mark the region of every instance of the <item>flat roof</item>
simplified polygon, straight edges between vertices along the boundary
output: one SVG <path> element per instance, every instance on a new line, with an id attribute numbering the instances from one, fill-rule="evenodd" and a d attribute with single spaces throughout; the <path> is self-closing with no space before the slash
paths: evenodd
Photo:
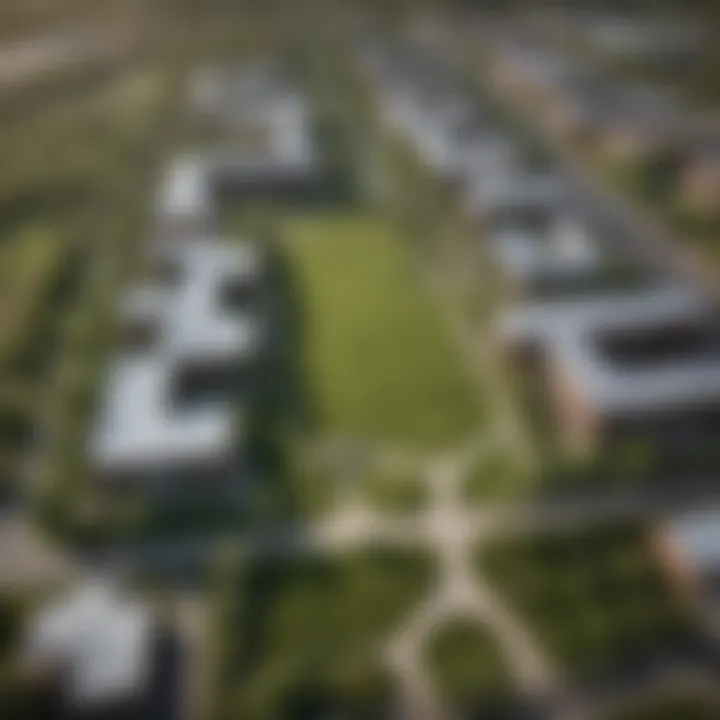
<path id="1" fill-rule="evenodd" d="M 538 301 L 517 304 L 503 311 L 497 324 L 502 335 L 510 341 L 524 342 L 551 343 L 560 336 L 588 332 L 602 332 L 615 328 L 627 327 L 633 324 L 644 326 L 659 322 L 693 320 L 709 311 L 711 307 L 709 300 L 693 289 L 679 285 L 654 285 L 635 289 L 603 293 L 598 296 Z"/>
<path id="2" fill-rule="evenodd" d="M 602 272 L 602 257 L 596 240 L 584 225 L 570 218 L 560 217 L 546 231 L 537 231 L 518 229 L 505 229 L 493 233 L 490 240 L 494 254 L 507 274 L 518 281 L 529 282 L 545 277 L 580 276 Z"/>
<path id="3" fill-rule="evenodd" d="M 720 401 L 720 358 L 701 355 L 673 359 L 658 365 L 634 367 L 617 363 L 606 357 L 596 341 L 599 335 L 610 332 L 631 332 L 686 323 L 691 324 L 714 321 L 713 306 L 708 299 L 689 289 L 678 287 L 660 287 L 615 294 L 601 298 L 546 302 L 507 313 L 501 322 L 502 333 L 512 341 L 539 343 L 563 372 L 573 379 L 588 403 L 599 411 L 625 413 L 668 410 L 688 406 L 700 408 Z"/>
<path id="4" fill-rule="evenodd" d="M 172 161 L 167 169 L 161 182 L 158 203 L 158 213 L 165 215 L 204 216 L 211 208 L 212 203 L 207 177 L 207 168 L 202 156 L 197 154 L 179 157 Z"/>
<path id="5" fill-rule="evenodd" d="M 468 211 L 491 213 L 526 208 L 545 208 L 549 210 L 556 208 L 565 197 L 565 189 L 563 179 L 554 172 L 535 172 L 516 167 L 511 161 L 512 151 L 507 150 L 508 162 L 504 164 L 499 157 L 492 168 L 479 163 L 474 167 L 464 194 L 464 203 Z"/>
<path id="6" fill-rule="evenodd" d="M 177 281 L 167 287 L 142 287 L 129 293 L 121 307 L 129 321 L 149 319 L 157 323 L 157 338 L 151 346 L 139 352 L 123 354 L 115 359 L 107 373 L 101 415 L 90 440 L 90 456 L 101 467 L 123 469 L 156 469 L 184 462 L 222 459 L 232 452 L 235 440 L 243 429 L 241 414 L 230 404 L 203 404 L 180 409 L 172 402 L 178 375 L 189 364 L 240 363 L 254 356 L 262 340 L 263 327 L 260 319 L 251 314 L 222 307 L 220 300 L 224 283 L 257 278 L 263 265 L 257 248 L 212 238 L 205 238 L 176 245 L 166 250 L 166 256 L 178 263 Z"/>
<path id="7" fill-rule="evenodd" d="M 670 520 L 666 525 L 666 529 L 683 558 L 687 560 L 693 567 L 701 571 L 712 571 L 720 567 L 720 509 L 714 508 L 707 508 L 701 510 L 690 512 Z"/>
<path id="8" fill-rule="evenodd" d="M 199 109 L 211 114 L 236 128 L 262 128 L 267 134 L 267 144 L 260 148 L 252 147 L 243 152 L 235 148 L 231 154 L 234 172 L 244 170 L 249 173 L 280 172 L 286 167 L 290 173 L 298 166 L 308 166 L 317 163 L 317 149 L 311 126 L 311 114 L 308 100 L 271 63 L 252 63 L 237 68 L 225 67 L 206 69 L 196 76 L 191 85 L 191 93 Z M 219 162 L 227 148 L 220 148 L 206 156 L 206 174 L 228 168 L 228 163 Z"/>
<path id="9" fill-rule="evenodd" d="M 31 663 L 58 663 L 65 671 L 63 675 L 69 700 L 77 707 L 85 707 L 110 701 L 129 699 L 143 692 L 152 676 L 154 619 L 148 606 L 123 594 L 110 581 L 92 581 L 74 589 L 67 595 L 41 611 L 32 624 L 26 648 L 27 660 Z"/>

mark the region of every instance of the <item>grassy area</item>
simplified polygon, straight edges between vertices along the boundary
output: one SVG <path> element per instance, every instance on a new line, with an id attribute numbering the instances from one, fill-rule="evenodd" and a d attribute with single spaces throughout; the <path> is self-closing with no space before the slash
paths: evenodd
<path id="1" fill-rule="evenodd" d="M 367 500 L 369 504 L 381 511 L 396 513 L 417 512 L 426 508 L 429 501 L 429 491 L 427 485 L 418 478 L 410 474 L 402 474 L 377 471 L 360 480 L 360 489 L 362 497 Z"/>
<path id="2" fill-rule="evenodd" d="M 720 714 L 720 708 L 717 703 L 705 698 L 701 698 L 690 695 L 673 694 L 658 697 L 636 704 L 606 720 L 715 720 Z"/>
<path id="3" fill-rule="evenodd" d="M 505 704 L 511 690 L 511 683 L 505 666 L 494 640 L 484 628 L 469 620 L 457 619 L 438 629 L 430 640 L 427 650 L 429 667 L 439 690 L 455 709 L 477 713 Z"/>
<path id="4" fill-rule="evenodd" d="M 383 219 L 364 216 L 317 216 L 289 221 L 285 233 L 287 249 L 298 275 L 303 315 L 305 360 L 316 417 L 325 428 L 338 434 L 357 435 L 368 439 L 436 446 L 451 443 L 471 430 L 480 417 L 473 393 L 458 363 L 436 309 L 419 284 L 402 240 Z"/>
<path id="5" fill-rule="evenodd" d="M 34 683 L 28 673 L 23 670 L 21 659 L 25 630 L 34 599 L 23 593 L 10 592 L 6 588 L 0 598 L 0 710 L 3 718 L 22 720 L 26 719 L 54 717 L 58 699 L 50 688 Z"/>
<path id="6" fill-rule="evenodd" d="M 465 482 L 463 490 L 464 497 L 470 502 L 480 502 L 492 499 L 517 497 L 529 492 L 536 487 L 533 478 L 529 477 L 527 472 L 518 467 L 517 460 L 506 451 L 495 450 L 482 457 L 468 475 Z"/>
<path id="7" fill-rule="evenodd" d="M 383 639 L 396 628 L 429 586 L 433 569 L 426 556 L 378 549 L 337 559 L 312 559 L 248 563 L 238 571 L 223 574 L 217 596 L 217 662 L 220 704 L 218 718 L 285 718 L 316 717 L 338 711 L 345 717 L 378 717 L 392 689 L 380 669 L 379 656 Z"/>
<path id="8" fill-rule="evenodd" d="M 649 554 L 641 528 L 627 524 L 575 532 L 516 539 L 491 545 L 478 558 L 479 563 L 509 600 L 526 618 L 531 628 L 553 654 L 573 673 L 585 679 L 606 677 L 614 672 L 633 671 L 658 658 L 686 658 L 699 649 L 696 635 L 688 614 L 666 584 Z"/>

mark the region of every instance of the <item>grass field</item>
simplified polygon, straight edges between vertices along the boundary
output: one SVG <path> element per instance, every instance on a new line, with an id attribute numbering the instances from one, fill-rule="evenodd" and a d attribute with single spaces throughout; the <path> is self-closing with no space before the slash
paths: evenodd
<path id="1" fill-rule="evenodd" d="M 434 576 L 434 563 L 424 554 L 377 548 L 347 555 L 340 559 L 323 557 L 283 560 L 266 563 L 249 562 L 241 572 L 226 579 L 219 588 L 216 612 L 218 640 L 221 717 L 250 719 L 328 717 L 380 717 L 391 690 L 382 669 L 381 652 L 388 637 L 428 589 Z"/>
<path id="2" fill-rule="evenodd" d="M 482 550 L 477 561 L 516 609 L 525 617 L 530 627 L 552 654 L 581 679 L 601 678 L 638 670 L 659 659 L 699 659 L 702 652 L 700 640 L 688 611 L 676 597 L 653 562 L 646 544 L 643 529 L 633 525 L 615 525 L 606 527 L 503 541 Z"/>
<path id="3" fill-rule="evenodd" d="M 472 621 L 458 618 L 439 628 L 431 638 L 427 650 L 429 667 L 441 693 L 456 711 L 476 713 L 479 717 L 482 710 L 489 711 L 507 703 L 511 693 L 511 680 L 494 639 L 483 627 Z"/>
<path id="4" fill-rule="evenodd" d="M 305 334 L 304 341 L 306 371 L 315 413 L 323 428 L 338 434 L 428 446 L 448 445 L 472 430 L 480 416 L 470 383 L 460 367 L 438 313 L 414 274 L 409 253 L 388 222 L 365 216 L 316 216 L 288 221 L 284 237 L 298 279 Z"/>

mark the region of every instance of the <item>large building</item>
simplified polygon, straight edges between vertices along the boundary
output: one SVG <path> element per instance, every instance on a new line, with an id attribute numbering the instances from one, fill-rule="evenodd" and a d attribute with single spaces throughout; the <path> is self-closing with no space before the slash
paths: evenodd
<path id="1" fill-rule="evenodd" d="M 61 717 L 73 720 L 151 720 L 155 678 L 158 671 L 160 640 L 159 627 L 149 606 L 122 591 L 115 583 L 105 580 L 95 580 L 80 585 L 48 604 L 43 605 L 30 624 L 24 652 L 25 663 L 34 681 L 42 687 L 49 687 L 57 691 L 62 705 Z"/>
<path id="2" fill-rule="evenodd" d="M 160 245 L 213 230 L 218 201 L 225 196 L 240 199 L 304 196 L 322 191 L 328 180 L 327 168 L 321 159 L 312 115 L 307 100 L 285 77 L 271 67 L 251 65 L 245 68 L 207 70 L 197 74 L 191 84 L 191 100 L 196 119 L 203 125 L 205 138 L 193 152 L 172 160 L 162 178 L 156 204 L 156 236 Z"/>
<path id="3" fill-rule="evenodd" d="M 605 296 L 537 303 L 510 310 L 501 321 L 501 334 L 504 343 L 523 357 L 530 357 L 543 380 L 551 416 L 555 419 L 561 439 L 566 446 L 582 450 L 600 447 L 604 442 L 641 436 L 659 438 L 674 446 L 686 446 L 716 432 L 720 415 L 720 332 L 713 306 L 708 299 L 682 287 L 660 286 L 613 293 Z"/>
<path id="4" fill-rule="evenodd" d="M 109 369 L 102 399 L 101 414 L 90 441 L 90 460 L 99 480 L 109 485 L 131 484 L 159 490 L 172 486 L 218 484 L 236 474 L 242 459 L 244 421 L 240 396 L 262 342 L 263 331 L 262 320 L 250 299 L 258 296 L 263 259 L 254 247 L 216 238 L 202 238 L 168 247 L 162 260 L 162 280 L 130 291 L 120 307 L 124 346 Z"/>
<path id="5" fill-rule="evenodd" d="M 430 57 L 403 48 L 394 50 L 374 48 L 372 52 L 366 52 L 362 59 L 362 65 L 376 98 L 376 105 L 381 122 L 394 133 L 408 141 L 422 164 L 437 177 L 455 183 L 466 184 L 479 164 L 488 163 L 497 152 L 502 140 L 491 132 L 486 115 L 448 67 Z"/>
<path id="6" fill-rule="evenodd" d="M 481 222 L 484 228 L 493 229 L 515 224 L 523 224 L 526 217 L 550 217 L 556 214 L 563 203 L 566 195 L 564 183 L 561 177 L 551 170 L 526 168 L 521 163 L 517 146 L 498 135 L 494 149 L 488 148 L 484 157 L 476 163 L 464 194 L 464 210 L 470 217 Z"/>
<path id="7" fill-rule="evenodd" d="M 503 275 L 517 293 L 527 298 L 542 297 L 548 295 L 575 292 L 581 293 L 585 287 L 597 285 L 607 270 L 603 253 L 597 239 L 582 221 L 559 210 L 548 218 L 539 217 L 534 224 L 529 216 L 526 221 L 500 226 L 488 232 L 487 243 L 494 259 Z"/>

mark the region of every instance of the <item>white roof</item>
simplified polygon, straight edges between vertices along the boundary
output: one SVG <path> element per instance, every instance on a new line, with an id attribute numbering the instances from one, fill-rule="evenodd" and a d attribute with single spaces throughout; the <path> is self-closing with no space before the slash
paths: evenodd
<path id="1" fill-rule="evenodd" d="M 410 139 L 423 162 L 436 172 L 468 179 L 480 172 L 491 173 L 516 160 L 517 148 L 509 139 L 482 129 L 476 112 L 468 100 L 452 93 L 441 99 L 428 102 L 416 88 L 390 88 L 381 93 L 382 99 L 380 104 L 387 123 L 398 132 L 404 134 Z"/>
<path id="2" fill-rule="evenodd" d="M 489 168 L 480 164 L 474 167 L 465 195 L 465 206 L 469 211 L 500 212 L 528 207 L 543 207 L 549 210 L 557 206 L 564 196 L 564 185 L 561 178 L 553 173 L 539 173 L 529 172 L 514 168 L 510 164 L 503 166 L 499 160 L 494 167 Z"/>
<path id="3" fill-rule="evenodd" d="M 201 156 L 186 156 L 173 160 L 161 183 L 158 212 L 163 215 L 204 216 L 210 209 L 211 205 L 210 190 L 207 175 L 207 168 Z"/>
<path id="4" fill-rule="evenodd" d="M 623 365 L 605 357 L 596 340 L 600 334 L 607 332 L 658 329 L 679 323 L 695 324 L 714 321 L 710 301 L 691 290 L 677 287 L 662 287 L 595 298 L 546 302 L 512 311 L 504 316 L 501 326 L 503 334 L 512 341 L 540 343 L 559 368 L 571 377 L 582 390 L 586 402 L 598 410 L 617 413 L 671 410 L 678 407 L 697 407 L 720 401 L 720 357 L 692 356 L 660 363 L 637 366 Z"/>
<path id="5" fill-rule="evenodd" d="M 513 229 L 501 230 L 493 233 L 491 242 L 495 253 L 506 272 L 517 280 L 528 282 L 544 277 L 555 276 L 583 275 L 600 270 L 601 256 L 594 238 L 587 232 L 584 226 L 568 218 L 561 218 L 545 233 Z"/>
<path id="6" fill-rule="evenodd" d="M 238 363 L 253 357 L 262 339 L 262 326 L 257 317 L 223 308 L 220 303 L 221 291 L 225 282 L 257 277 L 261 267 L 261 258 L 257 250 L 247 245 L 225 244 L 218 238 L 207 238 L 174 246 L 167 251 L 180 266 L 178 285 L 163 288 L 143 287 L 130 293 L 123 304 L 125 317 L 131 319 L 150 319 L 158 323 L 157 343 L 143 352 L 118 357 L 108 373 L 101 416 L 90 441 L 91 457 L 102 468 L 160 470 L 191 461 L 209 461 L 225 459 L 232 452 L 241 419 L 233 406 L 216 403 L 179 409 L 173 402 L 178 373 L 191 362 L 207 365 Z"/>
<path id="7" fill-rule="evenodd" d="M 670 521 L 667 529 L 672 540 L 676 545 L 684 559 L 688 561 L 691 566 L 701 571 L 716 571 L 720 565 L 720 511 L 716 508 L 706 508 L 706 509 L 690 512 Z"/>
<path id="8" fill-rule="evenodd" d="M 252 147 L 242 153 L 236 149 L 228 154 L 224 148 L 205 156 L 207 173 L 231 169 L 235 172 L 246 172 L 251 176 L 295 171 L 300 166 L 304 168 L 317 163 L 317 154 L 312 131 L 310 111 L 307 100 L 269 65 L 252 64 L 235 70 L 230 68 L 206 70 L 198 74 L 191 85 L 191 93 L 200 108 L 224 119 L 239 129 L 265 129 L 267 141 L 260 147 Z"/>
<path id="9" fill-rule="evenodd" d="M 143 470 L 159 472 L 190 462 L 210 462 L 227 457 L 231 453 L 237 432 L 235 413 L 231 407 L 211 406 L 180 411 L 170 406 L 169 400 L 175 367 L 171 362 L 152 358 L 130 359 L 123 358 L 111 370 L 105 390 L 106 400 L 103 415 L 92 439 L 91 453 L 96 463 L 103 467 L 124 471 Z"/>
<path id="10" fill-rule="evenodd" d="M 656 365 L 636 367 L 622 366 L 603 358 L 588 333 L 572 337 L 567 336 L 550 347 L 550 353 L 576 380 L 582 389 L 588 403 L 599 410 L 616 413 L 628 413 L 658 410 L 670 410 L 680 407 L 700 408 L 708 404 L 715 405 L 720 401 L 720 357 L 690 357 Z"/>
<path id="11" fill-rule="evenodd" d="M 60 664 L 67 672 L 67 685 L 64 689 L 73 705 L 82 706 L 129 698 L 143 691 L 150 677 L 152 669 L 153 619 L 149 608 L 137 601 L 124 597 L 111 583 L 95 582 L 80 587 L 57 603 L 43 610 L 32 625 L 27 648 L 28 659 L 32 663 Z"/>
<path id="12" fill-rule="evenodd" d="M 559 336 L 584 332 L 600 332 L 630 325 L 645 326 L 654 322 L 683 321 L 695 319 L 709 309 L 708 301 L 692 290 L 684 287 L 664 285 L 627 291 L 607 293 L 593 297 L 571 298 L 528 302 L 508 308 L 500 315 L 499 324 L 500 331 L 509 341 L 551 343 Z"/>

